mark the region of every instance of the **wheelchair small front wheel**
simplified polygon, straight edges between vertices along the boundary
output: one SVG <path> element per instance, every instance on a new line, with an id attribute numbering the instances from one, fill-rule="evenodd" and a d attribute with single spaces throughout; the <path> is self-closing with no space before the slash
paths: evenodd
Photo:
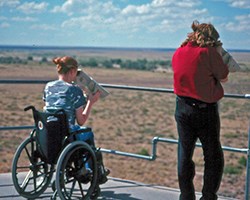
<path id="1" fill-rule="evenodd" d="M 34 199 L 41 195 L 47 188 L 50 183 L 54 170 L 54 166 L 48 164 L 43 161 L 39 155 L 34 137 L 29 137 L 22 142 L 16 151 L 13 159 L 12 166 L 12 178 L 14 186 L 17 192 L 22 196 L 29 199 Z"/>
<path id="2" fill-rule="evenodd" d="M 96 187 L 97 181 L 97 163 L 95 154 L 91 147 L 86 143 L 82 141 L 76 141 L 69 144 L 62 152 L 59 158 L 57 163 L 56 176 L 56 187 L 58 194 L 61 199 L 67 199 L 65 200 L 74 199 L 81 199 L 86 200 L 91 198 L 91 195 Z"/>

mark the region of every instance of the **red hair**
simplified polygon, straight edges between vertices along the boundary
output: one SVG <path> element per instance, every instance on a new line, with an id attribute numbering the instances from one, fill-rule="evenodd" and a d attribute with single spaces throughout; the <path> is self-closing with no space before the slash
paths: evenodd
<path id="1" fill-rule="evenodd" d="M 76 60 L 74 58 L 67 56 L 63 56 L 65 57 L 58 57 L 53 59 L 52 61 L 56 64 L 57 68 L 57 72 L 60 74 L 65 74 L 72 68 L 76 68 L 76 69 L 78 68 L 78 64 Z"/>

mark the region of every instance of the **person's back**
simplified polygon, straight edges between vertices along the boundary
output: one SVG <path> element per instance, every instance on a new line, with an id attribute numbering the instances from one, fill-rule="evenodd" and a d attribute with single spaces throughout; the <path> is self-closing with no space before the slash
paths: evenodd
<path id="1" fill-rule="evenodd" d="M 203 101 L 209 103 L 216 102 L 223 97 L 223 89 L 221 85 L 219 80 L 224 78 L 227 76 L 228 72 L 227 66 L 223 64 L 221 56 L 217 53 L 216 48 L 212 47 L 200 47 L 192 42 L 188 42 L 185 46 L 178 48 L 173 57 L 172 62 L 174 72 L 174 90 L 177 95 L 189 97 Z"/>
<path id="2" fill-rule="evenodd" d="M 83 94 L 82 90 L 77 86 L 73 84 L 65 82 L 66 81 L 60 80 L 54 80 L 56 81 L 48 82 L 46 86 L 44 92 L 44 97 L 45 103 L 44 110 L 49 112 L 53 112 L 56 110 L 62 109 L 66 112 L 69 123 L 69 126 L 70 130 L 74 130 L 79 126 L 75 124 L 76 118 L 75 110 L 81 106 L 87 105 L 86 104 L 86 99 Z"/>

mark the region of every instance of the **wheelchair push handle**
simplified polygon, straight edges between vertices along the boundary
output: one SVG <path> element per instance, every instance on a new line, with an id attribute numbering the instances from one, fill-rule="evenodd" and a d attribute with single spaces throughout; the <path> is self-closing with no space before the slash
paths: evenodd
<path id="1" fill-rule="evenodd" d="M 34 106 L 31 105 L 26 107 L 25 106 L 24 111 L 28 111 L 28 110 L 32 109 L 33 112 L 37 111 L 36 110 Z"/>

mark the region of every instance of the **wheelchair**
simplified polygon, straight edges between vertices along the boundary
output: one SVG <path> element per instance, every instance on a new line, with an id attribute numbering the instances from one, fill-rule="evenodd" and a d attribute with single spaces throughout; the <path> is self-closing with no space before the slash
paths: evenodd
<path id="1" fill-rule="evenodd" d="M 100 184 L 104 183 L 100 177 L 100 163 L 98 160 L 102 159 L 100 149 L 96 149 L 86 142 L 77 140 L 76 135 L 91 131 L 91 128 L 87 127 L 83 130 L 79 130 L 74 132 L 69 133 L 68 122 L 64 110 L 59 110 L 54 113 L 40 112 L 33 106 L 29 106 L 23 109 L 26 110 L 25 111 L 32 109 L 35 123 L 35 127 L 28 138 L 23 141 L 17 149 L 14 156 L 12 164 L 12 178 L 15 189 L 20 195 L 28 199 L 35 199 L 41 195 L 48 187 L 51 183 L 54 192 L 51 199 L 56 199 L 58 195 L 60 197 L 58 198 L 67 200 L 70 199 L 97 199 L 100 194 Z M 52 183 L 54 172 L 55 174 L 55 179 Z"/>

